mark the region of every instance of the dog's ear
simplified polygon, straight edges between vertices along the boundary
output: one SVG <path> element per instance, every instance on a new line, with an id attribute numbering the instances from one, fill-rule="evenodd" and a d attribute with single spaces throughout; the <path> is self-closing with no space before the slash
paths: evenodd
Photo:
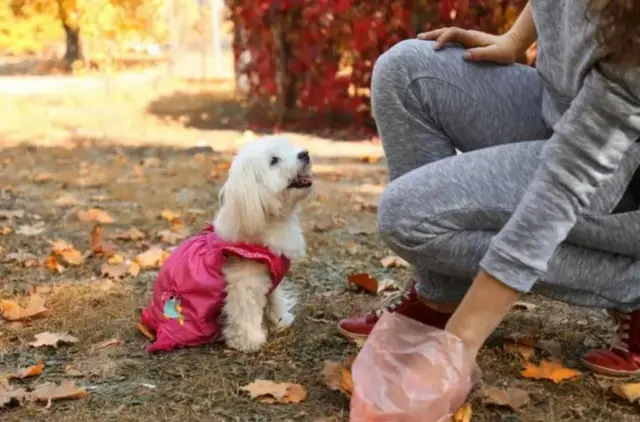
<path id="1" fill-rule="evenodd" d="M 267 219 L 264 201 L 265 193 L 263 192 L 264 188 L 259 182 L 257 174 L 251 167 L 247 166 L 247 168 L 241 168 L 236 171 L 230 173 L 228 178 L 219 193 L 219 198 L 221 209 L 222 224 L 226 226 L 223 230 L 233 232 L 239 237 L 243 236 L 253 236 L 261 233 L 265 230 Z"/>

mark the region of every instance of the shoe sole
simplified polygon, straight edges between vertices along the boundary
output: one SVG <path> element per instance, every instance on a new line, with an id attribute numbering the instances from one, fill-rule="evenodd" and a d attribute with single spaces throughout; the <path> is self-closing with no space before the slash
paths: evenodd
<path id="1" fill-rule="evenodd" d="M 582 364 L 595 373 L 605 375 L 617 377 L 628 377 L 635 376 L 640 374 L 640 369 L 635 371 L 625 371 L 612 369 L 597 365 L 595 365 L 584 359 L 581 359 Z"/>
<path id="2" fill-rule="evenodd" d="M 349 339 L 356 340 L 365 340 L 367 339 L 369 335 L 367 334 L 359 334 L 348 332 L 338 325 L 338 330 L 340 334 Z"/>

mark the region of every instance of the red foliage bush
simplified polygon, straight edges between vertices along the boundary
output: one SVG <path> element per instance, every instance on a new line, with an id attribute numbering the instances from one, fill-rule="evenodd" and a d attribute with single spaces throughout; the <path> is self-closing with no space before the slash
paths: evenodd
<path id="1" fill-rule="evenodd" d="M 281 122 L 312 116 L 315 123 L 323 115 L 359 123 L 371 123 L 369 100 L 369 88 L 373 66 L 378 56 L 399 41 L 414 37 L 423 30 L 452 25 L 499 34 L 510 27 L 527 0 L 246 0 L 226 0 L 235 27 L 234 48 L 236 64 L 236 74 L 249 99 L 276 106 L 271 108 L 279 112 L 274 118 Z"/>

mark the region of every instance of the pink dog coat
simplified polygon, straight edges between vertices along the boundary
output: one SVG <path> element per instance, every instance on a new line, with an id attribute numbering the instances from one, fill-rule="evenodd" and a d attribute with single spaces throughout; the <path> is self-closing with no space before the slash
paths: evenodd
<path id="1" fill-rule="evenodd" d="M 225 242 L 216 235 L 213 226 L 209 225 L 203 232 L 186 240 L 175 249 L 163 265 L 157 277 L 150 303 L 142 312 L 141 324 L 156 333 L 156 340 L 146 348 L 148 352 L 167 351 L 177 348 L 200 345 L 213 342 L 220 334 L 220 318 L 226 294 L 223 267 L 226 259 L 231 256 L 235 256 L 260 262 L 268 266 L 272 280 L 272 291 L 278 286 L 290 268 L 290 260 L 283 255 L 278 256 L 264 246 L 241 243 Z"/>

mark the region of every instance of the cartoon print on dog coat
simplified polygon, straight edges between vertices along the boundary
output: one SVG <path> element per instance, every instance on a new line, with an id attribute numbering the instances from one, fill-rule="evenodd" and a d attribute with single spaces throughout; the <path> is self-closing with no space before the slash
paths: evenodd
<path id="1" fill-rule="evenodd" d="M 220 320 L 225 297 L 225 286 L 223 267 L 227 257 L 234 256 L 254 260 L 265 264 L 269 269 L 272 280 L 272 291 L 277 287 L 289 270 L 290 260 L 284 256 L 278 256 L 264 246 L 251 244 L 226 242 L 219 238 L 212 225 L 208 225 L 203 232 L 186 240 L 175 249 L 163 265 L 155 282 L 152 299 L 141 315 L 141 324 L 155 334 L 156 340 L 147 347 L 148 352 L 166 351 L 181 347 L 194 346 L 210 343 L 217 339 L 221 331 Z"/>

